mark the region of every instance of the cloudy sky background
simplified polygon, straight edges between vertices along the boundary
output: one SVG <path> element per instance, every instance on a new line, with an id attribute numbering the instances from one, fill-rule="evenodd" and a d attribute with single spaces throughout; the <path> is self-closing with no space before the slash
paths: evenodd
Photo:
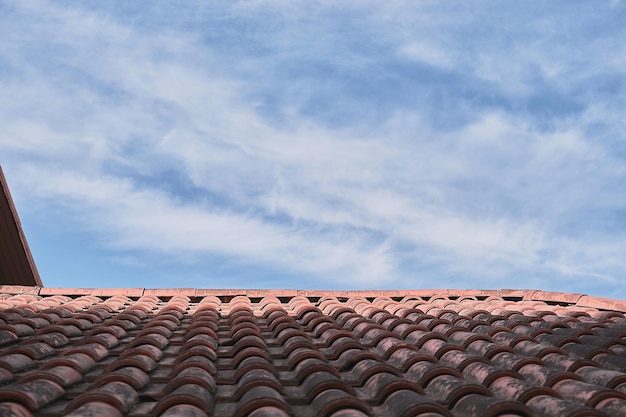
<path id="1" fill-rule="evenodd" d="M 267 0 L 196 2 L 0 1 L 0 158 L 44 285 L 66 287 L 373 288 L 533 288 L 626 298 L 626 4 L 616 1 L 507 2 L 499 1 L 295 1 Z"/>

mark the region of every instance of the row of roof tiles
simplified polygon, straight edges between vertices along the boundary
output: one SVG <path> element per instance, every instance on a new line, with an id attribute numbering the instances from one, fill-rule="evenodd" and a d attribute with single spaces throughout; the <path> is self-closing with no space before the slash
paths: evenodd
<path id="1" fill-rule="evenodd" d="M 347 299 L 353 297 L 362 297 L 373 298 L 383 296 L 398 298 L 410 296 L 431 298 L 488 297 L 501 297 L 509 299 L 531 301 L 542 301 L 552 303 L 562 303 L 583 307 L 626 312 L 626 300 L 621 300 L 575 293 L 554 292 L 538 290 L 504 289 L 494 290 L 450 289 L 412 290 L 365 290 L 343 291 L 276 289 L 213 289 L 179 288 L 154 289 L 138 288 L 55 288 L 31 286 L 5 285 L 0 285 L 0 293 L 7 294 L 28 294 L 44 296 L 60 295 L 75 296 L 90 295 L 100 297 L 124 296 L 131 297 L 140 297 L 146 295 L 151 295 L 159 297 L 184 296 L 195 298 L 208 296 L 233 297 L 239 295 L 254 298 L 260 298 L 268 296 L 283 297 L 335 297 L 339 299 Z"/>
<path id="2" fill-rule="evenodd" d="M 137 297 L 116 295 L 112 297 L 20 294 L 0 293 L 0 415 L 33 416 L 249 416 L 254 417 L 317 416 L 340 417 L 387 416 L 487 416 L 506 415 L 587 416 L 626 415 L 626 320 L 621 312 L 560 303 L 467 295 L 460 297 L 406 295 L 402 297 L 326 296 L 233 296 L 216 293 L 202 297 L 144 295 Z"/>

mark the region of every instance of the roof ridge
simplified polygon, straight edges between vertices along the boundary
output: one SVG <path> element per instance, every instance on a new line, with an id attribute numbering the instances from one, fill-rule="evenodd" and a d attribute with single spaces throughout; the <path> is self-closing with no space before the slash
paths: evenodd
<path id="1" fill-rule="evenodd" d="M 396 290 L 308 290 L 286 289 L 231 289 L 209 288 L 78 288 L 71 287 L 65 288 L 55 288 L 34 286 L 0 285 L 0 293 L 16 295 L 23 294 L 46 296 L 58 295 L 73 296 L 93 296 L 110 297 L 115 296 L 138 297 L 149 295 L 160 297 L 185 296 L 189 297 L 224 296 L 234 297 L 239 295 L 259 298 L 271 296 L 278 297 L 334 297 L 338 298 L 363 297 L 405 297 L 410 296 L 421 297 L 496 297 L 513 299 L 515 301 L 538 301 L 617 311 L 626 312 L 626 301 L 612 298 L 592 296 L 586 294 L 549 291 L 530 289 L 506 289 L 488 290 L 466 289 L 418 289 Z"/>

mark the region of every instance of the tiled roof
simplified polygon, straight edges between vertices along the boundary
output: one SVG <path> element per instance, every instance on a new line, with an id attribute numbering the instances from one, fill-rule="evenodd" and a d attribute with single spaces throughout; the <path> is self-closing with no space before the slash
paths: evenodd
<path id="1" fill-rule="evenodd" d="M 491 291 L 391 291 L 339 292 L 244 290 L 51 289 L 0 286 L 0 416 L 187 416 L 253 417 L 474 416 L 626 416 L 626 302 L 572 294 L 509 290 Z"/>

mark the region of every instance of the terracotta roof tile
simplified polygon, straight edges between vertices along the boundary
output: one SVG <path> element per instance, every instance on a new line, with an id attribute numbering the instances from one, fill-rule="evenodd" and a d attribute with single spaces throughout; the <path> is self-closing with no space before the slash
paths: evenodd
<path id="1" fill-rule="evenodd" d="M 0 415 L 57 417 L 62 416 L 250 416 L 254 417 L 317 416 L 339 417 L 388 416 L 529 416 L 626 415 L 626 303 L 576 294 L 550 293 L 535 290 L 465 291 L 448 290 L 335 292 L 250 290 L 38 289 L 2 286 L 0 294 L 0 358 Z"/>

